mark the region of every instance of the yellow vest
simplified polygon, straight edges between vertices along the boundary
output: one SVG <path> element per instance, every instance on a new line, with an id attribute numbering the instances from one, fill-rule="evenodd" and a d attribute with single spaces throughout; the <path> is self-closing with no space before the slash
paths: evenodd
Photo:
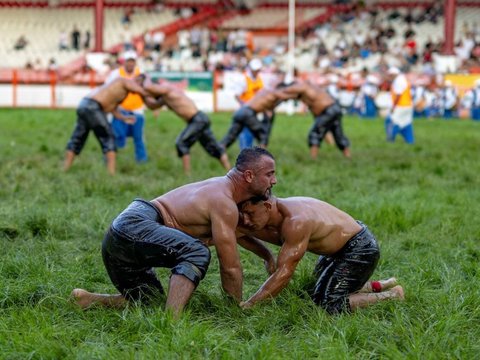
<path id="1" fill-rule="evenodd" d="M 127 97 L 126 97 L 120 105 L 123 109 L 130 111 L 138 110 L 139 109 L 143 107 L 144 103 L 142 98 L 139 94 L 133 93 L 128 93 Z M 140 74 L 140 69 L 136 66 L 132 75 L 126 73 L 125 68 L 120 66 L 119 73 L 121 77 L 131 79 L 135 77 Z"/>
<path id="2" fill-rule="evenodd" d="M 403 93 L 401 94 L 398 102 L 396 106 L 403 107 L 411 107 L 413 104 L 413 102 L 411 94 L 411 88 L 410 83 L 407 83 L 407 87 Z M 392 88 L 391 92 L 392 100 L 393 101 L 394 101 L 397 94 L 394 93 Z"/>
<path id="3" fill-rule="evenodd" d="M 243 93 L 239 96 L 242 101 L 246 102 L 252 98 L 256 93 L 257 92 L 264 87 L 262 79 L 258 76 L 255 80 L 250 77 L 245 73 L 245 77 L 247 85 L 247 87 L 244 93 Z"/>

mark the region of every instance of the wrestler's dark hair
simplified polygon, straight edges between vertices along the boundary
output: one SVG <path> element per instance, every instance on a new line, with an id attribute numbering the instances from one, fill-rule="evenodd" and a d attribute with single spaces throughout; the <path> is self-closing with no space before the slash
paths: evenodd
<path id="1" fill-rule="evenodd" d="M 245 205 L 247 203 L 251 203 L 252 205 L 256 205 L 260 203 L 261 202 L 267 201 L 271 198 L 272 194 L 271 190 L 268 190 L 265 195 L 260 195 L 252 197 L 238 204 L 238 209 L 241 210 L 244 204 Z"/>
<path id="2" fill-rule="evenodd" d="M 265 149 L 260 147 L 252 147 L 250 148 L 246 148 L 241 151 L 236 160 L 235 167 L 238 170 L 242 172 L 251 169 L 255 168 L 261 156 L 267 156 L 274 160 L 273 155 Z"/>

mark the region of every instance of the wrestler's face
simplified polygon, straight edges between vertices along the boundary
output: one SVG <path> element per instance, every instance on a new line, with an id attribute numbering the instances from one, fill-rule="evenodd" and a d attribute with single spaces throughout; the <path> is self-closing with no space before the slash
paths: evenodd
<path id="1" fill-rule="evenodd" d="M 271 205 L 269 202 L 261 201 L 256 204 L 254 204 L 249 201 L 247 201 L 242 207 L 240 211 L 240 220 L 239 225 L 244 228 L 248 230 L 253 231 L 259 230 L 265 227 L 269 219 Z"/>
<path id="2" fill-rule="evenodd" d="M 262 156 L 262 160 L 256 168 L 251 173 L 251 186 L 252 192 L 254 196 L 261 196 L 266 198 L 270 195 L 272 187 L 276 184 L 275 167 L 275 161 L 271 158 L 267 156 Z"/>

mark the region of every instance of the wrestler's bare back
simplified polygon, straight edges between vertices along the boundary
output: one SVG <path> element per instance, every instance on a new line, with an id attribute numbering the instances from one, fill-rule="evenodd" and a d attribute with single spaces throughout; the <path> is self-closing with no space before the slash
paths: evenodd
<path id="1" fill-rule="evenodd" d="M 326 91 L 308 82 L 304 81 L 303 82 L 297 83 L 286 88 L 285 87 L 285 92 L 290 93 L 294 93 L 298 94 L 299 98 L 309 109 L 314 116 L 320 115 L 327 107 L 332 105 L 335 101 Z"/>
<path id="2" fill-rule="evenodd" d="M 167 107 L 174 112 L 185 121 L 189 122 L 198 111 L 198 109 L 192 99 L 185 95 L 183 91 L 173 86 L 166 84 L 150 84 L 145 88 L 155 96 L 161 96 L 162 99 Z"/>
<path id="3" fill-rule="evenodd" d="M 96 88 L 90 92 L 87 96 L 88 97 L 95 100 L 101 104 L 104 112 L 110 112 L 114 110 L 125 98 L 129 92 L 133 92 L 133 90 L 140 90 L 142 95 L 144 94 L 143 89 L 139 85 L 135 83 L 131 80 L 123 78 L 117 78 L 111 82 L 100 87 Z"/>
<path id="4" fill-rule="evenodd" d="M 256 93 L 254 97 L 244 104 L 248 106 L 256 112 L 258 113 L 274 109 L 282 99 L 280 98 L 275 90 L 263 89 Z"/>
<path id="5" fill-rule="evenodd" d="M 186 233 L 193 237 L 208 241 L 212 236 L 211 215 L 214 211 L 219 210 L 218 212 L 227 211 L 237 211 L 237 207 L 233 198 L 231 185 L 226 177 L 217 177 L 203 181 L 182 186 L 171 191 L 151 201 L 162 213 L 165 225 L 177 229 Z"/>
<path id="6" fill-rule="evenodd" d="M 279 245 L 282 245 L 284 241 L 288 241 L 281 234 L 294 232 L 296 238 L 291 241 L 298 240 L 304 236 L 309 242 L 307 251 L 320 255 L 331 255 L 339 251 L 346 243 L 350 239 L 359 232 L 362 228 L 351 216 L 327 203 L 313 198 L 305 197 L 291 197 L 284 199 L 277 199 L 277 206 L 279 212 L 284 219 L 280 229 L 267 227 L 252 234 L 259 239 Z"/>

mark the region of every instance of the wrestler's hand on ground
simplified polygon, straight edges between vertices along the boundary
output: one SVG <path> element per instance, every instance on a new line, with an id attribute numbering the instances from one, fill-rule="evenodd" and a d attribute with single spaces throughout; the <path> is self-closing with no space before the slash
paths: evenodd
<path id="1" fill-rule="evenodd" d="M 253 304 L 247 301 L 243 302 L 239 302 L 241 303 L 239 304 L 242 309 L 248 309 L 254 306 L 253 305 Z"/>

